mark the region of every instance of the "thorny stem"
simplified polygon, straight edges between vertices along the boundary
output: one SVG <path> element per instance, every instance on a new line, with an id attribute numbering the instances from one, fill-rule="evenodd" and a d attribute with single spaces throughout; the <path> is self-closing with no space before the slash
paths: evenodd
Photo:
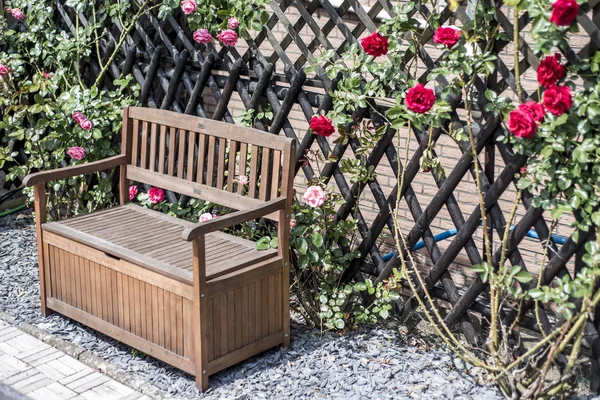
<path id="1" fill-rule="evenodd" d="M 513 16 L 514 16 L 513 25 L 513 29 L 514 35 L 513 39 L 514 51 L 514 61 L 515 81 L 517 90 L 518 100 L 520 104 L 523 100 L 523 96 L 520 78 L 519 51 L 519 19 L 517 7 L 514 7 Z"/>
<path id="2" fill-rule="evenodd" d="M 94 30 L 95 42 L 96 46 L 96 50 L 98 61 L 100 68 L 104 68 L 101 57 L 100 47 L 98 34 L 97 27 L 95 27 Z M 95 1 L 92 1 L 92 9 L 94 24 L 97 25 L 97 19 L 96 12 Z"/>
<path id="3" fill-rule="evenodd" d="M 157 8 L 161 5 L 160 3 L 151 7 L 147 9 L 146 8 L 152 0 L 147 0 L 142 4 L 140 5 L 138 10 L 127 27 L 123 26 L 124 30 L 122 32 L 118 42 L 115 48 L 105 64 L 102 68 L 94 84 L 94 85 L 98 85 L 108 70 L 109 67 L 118 53 L 121 47 L 127 38 L 129 34 L 139 19 L 143 14 L 148 13 Z"/>
<path id="4" fill-rule="evenodd" d="M 471 100 L 468 95 L 470 84 L 463 86 L 463 90 L 467 128 L 472 155 L 477 189 L 481 215 L 483 226 L 483 232 L 488 232 L 488 222 L 481 181 L 478 159 L 478 155 L 473 132 L 471 118 Z M 493 274 L 489 274 L 489 281 L 490 292 L 491 330 L 492 339 L 491 346 L 491 353 L 495 358 L 498 344 L 498 334 L 497 323 L 498 315 L 496 287 L 496 283 Z M 484 234 L 484 241 L 486 260 L 488 263 L 492 263 L 492 253 L 490 239 Z M 471 83 L 475 78 L 471 78 Z"/>

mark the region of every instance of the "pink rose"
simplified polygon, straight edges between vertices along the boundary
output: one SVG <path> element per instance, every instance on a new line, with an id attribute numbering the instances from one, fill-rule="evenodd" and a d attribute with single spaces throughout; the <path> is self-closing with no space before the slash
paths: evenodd
<path id="1" fill-rule="evenodd" d="M 249 183 L 249 179 L 248 176 L 244 175 L 240 175 L 238 178 L 238 183 L 242 185 L 247 185 Z"/>
<path id="2" fill-rule="evenodd" d="M 238 38 L 238 37 L 237 33 L 233 31 L 228 29 L 229 30 L 224 30 L 217 35 L 218 40 L 225 46 L 235 46 L 237 42 Z"/>
<path id="3" fill-rule="evenodd" d="M 314 207 L 319 207 L 323 205 L 326 199 L 326 195 L 324 190 L 319 186 L 309 186 L 303 197 L 307 205 Z"/>
<path id="4" fill-rule="evenodd" d="M 525 174 L 527 173 L 527 169 L 525 166 L 520 168 L 520 172 L 521 174 Z"/>
<path id="5" fill-rule="evenodd" d="M 155 204 L 158 203 L 162 202 L 164 199 L 164 192 L 161 188 L 152 187 L 148 192 L 148 198 L 150 202 Z"/>
<path id="6" fill-rule="evenodd" d="M 7 10 L 6 11 L 10 13 L 13 17 L 14 18 L 18 20 L 22 20 L 26 17 L 20 9 L 12 8 L 7 8 Z"/>
<path id="7" fill-rule="evenodd" d="M 204 213 L 199 216 L 199 222 L 205 222 L 210 220 L 214 218 L 213 214 L 209 213 Z"/>
<path id="8" fill-rule="evenodd" d="M 43 72 L 42 73 L 43 78 L 47 79 L 51 79 L 53 77 L 53 73 Z"/>
<path id="9" fill-rule="evenodd" d="M 134 185 L 133 185 L 129 187 L 129 200 L 131 201 L 135 198 L 138 193 L 138 187 Z"/>
<path id="10" fill-rule="evenodd" d="M 86 117 L 81 112 L 77 111 L 75 112 L 73 112 L 72 117 L 75 121 L 76 123 L 80 124 L 81 122 L 82 121 L 86 119 Z"/>
<path id="11" fill-rule="evenodd" d="M 296 221 L 295 219 L 291 219 L 290 222 L 290 229 L 293 230 L 296 226 Z"/>
<path id="12" fill-rule="evenodd" d="M 233 17 L 228 20 L 228 27 L 233 30 L 234 29 L 235 29 L 239 26 L 239 22 L 237 18 L 235 17 Z"/>
<path id="13" fill-rule="evenodd" d="M 79 123 L 79 124 L 83 130 L 89 131 L 92 127 L 93 126 L 91 121 L 88 119 L 86 118 Z"/>
<path id="14" fill-rule="evenodd" d="M 9 74 L 9 68 L 2 64 L 0 64 L 0 76 L 5 77 Z"/>
<path id="15" fill-rule="evenodd" d="M 72 147 L 68 148 L 67 153 L 70 157 L 76 160 L 82 160 L 85 156 L 85 149 L 81 147 L 77 146 Z"/>
<path id="16" fill-rule="evenodd" d="M 193 34 L 193 39 L 197 42 L 202 44 L 206 44 L 212 41 L 213 37 L 212 36 L 207 29 L 197 29 Z"/>
<path id="17" fill-rule="evenodd" d="M 195 0 L 182 0 L 181 5 L 181 7 L 183 11 L 186 15 L 188 15 L 196 11 L 197 7 Z"/>

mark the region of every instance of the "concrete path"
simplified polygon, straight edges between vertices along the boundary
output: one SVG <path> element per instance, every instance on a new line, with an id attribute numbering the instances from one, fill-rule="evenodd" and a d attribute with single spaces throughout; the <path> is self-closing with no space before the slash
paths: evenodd
<path id="1" fill-rule="evenodd" d="M 0 320 L 0 382 L 4 384 L 34 400 L 81 400 L 150 400 L 150 398 L 98 372 L 56 349 Z"/>

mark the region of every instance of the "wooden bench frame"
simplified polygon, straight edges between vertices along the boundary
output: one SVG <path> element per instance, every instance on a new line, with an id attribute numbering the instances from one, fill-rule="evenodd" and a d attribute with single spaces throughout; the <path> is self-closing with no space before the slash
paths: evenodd
<path id="1" fill-rule="evenodd" d="M 196 384 L 200 390 L 208 389 L 208 376 L 269 348 L 279 345 L 289 346 L 289 233 L 296 144 L 293 140 L 238 126 L 161 110 L 132 107 L 124 109 L 121 154 L 103 160 L 31 174 L 25 178 L 24 184 L 34 188 L 34 197 L 42 315 L 47 316 L 54 310 L 196 376 Z M 193 254 L 193 282 L 182 282 L 162 275 L 94 248 L 46 229 L 46 183 L 70 177 L 115 168 L 120 168 L 120 204 L 128 203 L 130 181 L 137 181 L 241 210 L 222 217 L 188 227 L 182 231 L 182 240 L 191 241 Z M 145 168 L 132 165 L 132 145 L 142 123 L 147 130 L 174 127 L 189 136 L 195 131 L 206 136 L 211 144 L 235 141 L 239 149 L 240 143 L 279 151 L 282 167 L 274 174 L 281 179 L 280 189 L 272 183 L 271 200 L 246 197 L 211 186 L 169 175 L 164 171 L 153 171 L 153 166 Z M 127 281 L 144 286 L 153 293 L 164 290 L 165 314 L 167 299 L 177 306 L 177 316 L 184 321 L 170 319 L 182 325 L 177 331 L 181 352 L 170 350 L 155 340 L 140 337 L 132 326 L 139 322 L 129 321 L 131 328 L 123 326 L 122 315 L 113 315 L 108 318 L 82 310 L 74 293 L 72 302 L 57 298 L 56 290 L 50 282 L 59 271 L 76 271 L 66 279 L 73 279 L 72 286 L 80 284 L 77 267 L 89 262 L 96 266 L 118 283 L 118 294 L 127 297 Z M 218 328 L 212 320 L 219 304 L 231 307 L 233 293 L 255 293 L 257 306 L 261 303 L 260 290 L 252 292 L 259 279 L 268 280 L 272 292 L 274 281 L 277 315 L 271 316 L 277 324 L 274 332 L 268 332 L 250 343 L 210 359 L 211 348 L 207 348 L 208 339 Z M 205 235 L 261 217 L 266 217 L 278 221 L 278 251 L 276 256 L 252 266 L 232 267 L 207 282 L 205 267 Z M 152 149 L 149 153 L 156 157 L 163 155 L 166 149 Z M 208 155 L 208 163 L 217 161 L 218 155 Z M 266 190 L 260 188 L 260 197 L 264 199 Z M 98 304 L 103 299 L 98 295 Z"/>

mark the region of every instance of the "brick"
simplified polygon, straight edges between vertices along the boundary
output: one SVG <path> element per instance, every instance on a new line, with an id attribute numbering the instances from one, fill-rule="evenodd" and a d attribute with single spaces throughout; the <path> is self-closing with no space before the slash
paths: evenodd
<path id="1" fill-rule="evenodd" d="M 57 382 L 54 382 L 43 388 L 38 389 L 28 394 L 31 397 L 37 396 L 41 396 L 45 400 L 68 400 L 76 396 L 77 394 L 69 389 L 62 385 Z"/>
<path id="2" fill-rule="evenodd" d="M 95 372 L 90 368 L 86 368 L 78 372 L 63 379 L 59 380 L 59 384 L 60 383 L 66 386 L 91 374 Z"/>
<path id="3" fill-rule="evenodd" d="M 69 383 L 65 384 L 66 387 L 80 394 L 101 384 L 109 380 L 109 378 L 97 372 L 92 373 L 87 375 L 80 378 Z"/>

